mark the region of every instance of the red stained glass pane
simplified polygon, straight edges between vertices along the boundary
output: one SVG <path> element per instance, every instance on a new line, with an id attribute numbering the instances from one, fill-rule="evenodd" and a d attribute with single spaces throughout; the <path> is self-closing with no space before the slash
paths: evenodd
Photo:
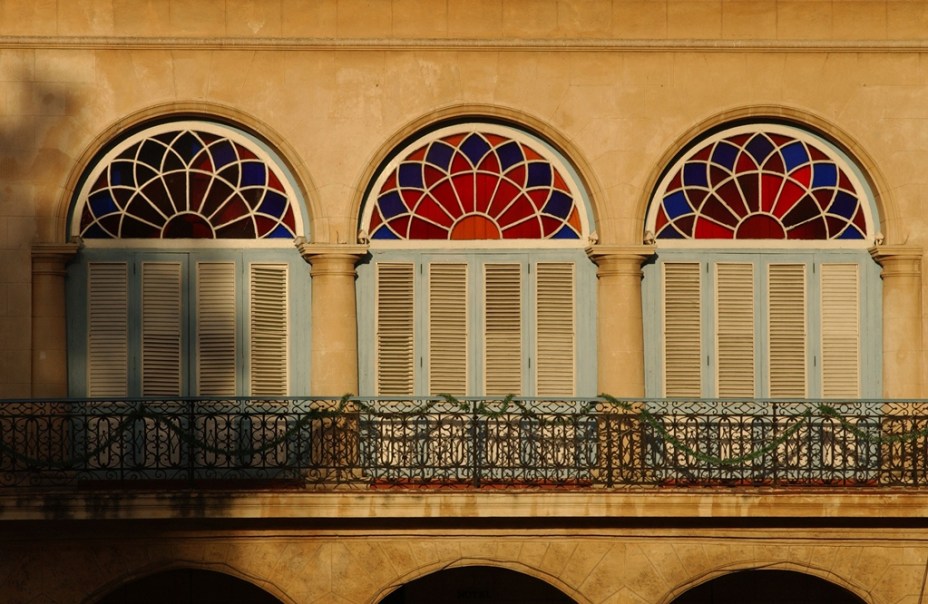
<path id="1" fill-rule="evenodd" d="M 538 239 L 542 237 L 542 231 L 538 219 L 532 219 L 521 223 L 502 228 L 503 236 L 504 239 Z"/>
<path id="2" fill-rule="evenodd" d="M 505 175 L 507 179 L 511 180 L 515 186 L 522 188 L 526 187 L 526 180 L 527 172 L 525 164 L 519 164 L 507 171 Z"/>
<path id="3" fill-rule="evenodd" d="M 695 237 L 703 239 L 731 239 L 734 235 L 734 229 L 723 226 L 703 218 L 697 220 L 692 217 L 688 217 L 687 223 L 690 219 L 695 221 Z M 694 230 L 691 226 L 686 232 L 691 234 Z M 682 223 L 680 226 L 684 226 Z"/>
<path id="4" fill-rule="evenodd" d="M 761 175 L 761 212 L 772 213 L 775 206 L 784 182 L 783 178 L 781 174 L 771 174 L 765 173 Z"/>
<path id="5" fill-rule="evenodd" d="M 812 192 L 812 193 L 823 213 L 829 206 L 834 198 L 835 190 L 831 189 L 818 189 Z"/>
<path id="6" fill-rule="evenodd" d="M 526 196 L 528 196 L 537 210 L 542 211 L 551 195 L 551 191 L 548 189 L 534 189 L 526 192 Z"/>
<path id="7" fill-rule="evenodd" d="M 435 200 L 449 211 L 453 216 L 460 216 L 468 211 L 463 208 L 455 190 L 450 181 L 445 180 L 430 189 L 429 193 Z"/>
<path id="8" fill-rule="evenodd" d="M 489 199 L 484 196 L 477 195 L 476 190 L 476 180 L 475 175 L 471 172 L 463 174 L 457 174 L 451 177 L 453 187 L 462 206 L 465 212 L 479 211 L 482 212 L 486 210 Z"/>
<path id="9" fill-rule="evenodd" d="M 507 209 L 513 201 L 521 194 L 522 190 L 514 186 L 507 181 L 501 180 L 499 182 L 488 212 L 492 216 L 500 216 L 501 211 L 509 214 L 510 210 Z M 535 213 L 536 209 L 523 197 L 524 203 L 518 205 L 520 209 L 518 214 L 509 219 L 501 219 L 500 222 L 505 224 L 515 220 L 519 220 Z"/>
<path id="10" fill-rule="evenodd" d="M 450 171 L 451 174 L 468 173 L 472 171 L 473 167 L 465 155 L 459 152 L 456 152 L 452 160 Z"/>
<path id="11" fill-rule="evenodd" d="M 786 235 L 783 227 L 780 222 L 771 216 L 758 213 L 750 216 L 739 224 L 736 231 L 736 237 L 739 239 L 785 239 Z"/>
<path id="12" fill-rule="evenodd" d="M 557 219 L 542 215 L 540 218 L 541 220 L 542 230 L 545 236 L 549 236 L 554 234 L 563 226 L 563 222 Z"/>
<path id="13" fill-rule="evenodd" d="M 823 217 L 819 216 L 812 220 L 798 225 L 788 230 L 788 235 L 789 239 L 800 240 L 811 240 L 826 239 L 828 234 Z"/>
<path id="14" fill-rule="evenodd" d="M 449 237 L 454 240 L 486 240 L 499 239 L 503 236 L 495 222 L 484 216 L 476 214 L 471 214 L 463 218 L 455 224 Z"/>
<path id="15" fill-rule="evenodd" d="M 399 236 L 403 238 L 407 237 L 410 219 L 410 215 L 403 215 L 389 220 L 388 224 L 393 231 Z"/>
<path id="16" fill-rule="evenodd" d="M 489 133 L 483 133 L 484 138 L 495 148 L 500 146 L 505 143 L 511 140 L 500 135 Z"/>
<path id="17" fill-rule="evenodd" d="M 675 220 L 670 224 L 687 238 L 692 238 L 699 235 L 694 234 L 694 229 L 696 218 L 694 215 L 690 214 Z M 706 231 L 702 231 L 701 238 L 709 238 L 705 236 Z"/>
<path id="18" fill-rule="evenodd" d="M 568 219 L 568 223 L 579 236 L 582 229 L 580 222 L 580 218 L 579 213 L 576 207 L 574 207 Z"/>
<path id="19" fill-rule="evenodd" d="M 416 214 L 431 221 L 449 228 L 454 223 L 454 219 L 447 212 L 447 211 L 432 198 L 426 195 L 416 208 Z"/>
<path id="20" fill-rule="evenodd" d="M 396 180 L 396 173 L 392 173 L 385 181 L 382 187 L 381 186 L 380 194 L 390 191 L 396 188 L 397 185 Z"/>
<path id="21" fill-rule="evenodd" d="M 747 152 L 741 152 L 736 163 L 736 172 L 742 173 L 759 169 L 752 157 Z"/>
<path id="22" fill-rule="evenodd" d="M 495 153 L 488 153 L 483 159 L 477 167 L 477 169 L 483 171 L 495 174 L 499 173 L 501 168 L 500 165 L 499 160 Z"/>
<path id="23" fill-rule="evenodd" d="M 762 166 L 764 171 L 782 174 L 785 170 L 783 160 L 779 153 L 773 153 Z"/>
<path id="24" fill-rule="evenodd" d="M 421 161 L 425 159 L 426 153 L 426 147 L 421 147 L 411 153 L 408 157 L 409 160 L 414 161 Z"/>
<path id="25" fill-rule="evenodd" d="M 528 161 L 534 161 L 536 160 L 541 161 L 545 161 L 543 157 L 529 147 L 523 144 L 522 147 L 523 153 Z"/>
<path id="26" fill-rule="evenodd" d="M 531 216 L 537 215 L 534 206 L 525 195 L 518 197 L 507 210 L 504 211 L 498 220 L 499 224 L 505 229 L 509 225 L 513 224 Z"/>
<path id="27" fill-rule="evenodd" d="M 449 239 L 449 230 L 430 223 L 417 217 L 413 217 L 409 228 L 408 235 L 403 235 L 404 238 L 419 239 Z"/>

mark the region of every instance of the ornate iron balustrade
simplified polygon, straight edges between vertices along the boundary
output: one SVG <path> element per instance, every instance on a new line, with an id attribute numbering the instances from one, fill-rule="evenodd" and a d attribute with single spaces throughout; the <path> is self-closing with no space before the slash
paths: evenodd
<path id="1" fill-rule="evenodd" d="M 173 484 L 181 488 L 234 481 L 237 487 L 275 483 L 318 488 L 352 487 L 363 488 L 621 488 L 646 486 L 928 486 L 928 402 L 698 401 L 587 399 L 568 400 L 419 398 L 399 400 L 344 397 L 340 399 L 226 399 L 15 401 L 0 402 L 0 486 L 105 486 L 111 484 Z"/>

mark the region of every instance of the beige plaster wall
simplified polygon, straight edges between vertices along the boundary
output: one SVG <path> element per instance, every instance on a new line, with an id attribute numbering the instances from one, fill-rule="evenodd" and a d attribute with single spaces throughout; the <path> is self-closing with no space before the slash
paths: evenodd
<path id="1" fill-rule="evenodd" d="M 924 247 L 928 239 L 928 222 L 923 207 L 928 185 L 928 3 L 920 1 L 716 0 L 525 0 L 320 0 L 265 2 L 242 0 L 97 0 L 61 1 L 0 0 L 0 397 L 28 396 L 30 380 L 30 245 L 65 241 L 67 206 L 83 165 L 108 137 L 144 117 L 191 109 L 232 117 L 266 135 L 290 160 L 311 204 L 312 241 L 319 243 L 355 243 L 356 212 L 370 167 L 387 153 L 388 143 L 435 113 L 493 113 L 543 128 L 575 158 L 592 193 L 601 243 L 613 245 L 639 245 L 645 203 L 662 165 L 688 136 L 725 118 L 761 113 L 794 117 L 829 132 L 856 154 L 873 178 L 880 200 L 886 243 Z M 914 384 L 901 391 L 924 393 Z"/>
<path id="2" fill-rule="evenodd" d="M 5 555 L 0 562 L 0 576 L 4 576 L 4 596 L 12 601 L 89 602 L 132 579 L 174 567 L 205 568 L 247 579 L 287 603 L 335 602 L 364 604 L 376 602 L 403 584 L 442 568 L 466 565 L 492 565 L 519 571 L 550 583 L 580 603 L 665 604 L 688 589 L 720 574 L 746 568 L 774 568 L 808 573 L 842 586 L 872 604 L 919 603 L 928 552 L 925 531 L 882 531 L 878 536 L 865 530 L 808 530 L 766 531 L 706 529 L 681 532 L 670 529 L 590 529 L 568 532 L 497 529 L 485 532 L 469 530 L 393 532 L 342 530 L 277 529 L 272 534 L 246 529 L 205 532 L 161 530 L 143 527 L 114 534 L 98 527 L 95 534 L 48 542 L 45 534 L 3 541 Z M 39 568 L 55 568 L 54 574 L 29 572 Z"/>

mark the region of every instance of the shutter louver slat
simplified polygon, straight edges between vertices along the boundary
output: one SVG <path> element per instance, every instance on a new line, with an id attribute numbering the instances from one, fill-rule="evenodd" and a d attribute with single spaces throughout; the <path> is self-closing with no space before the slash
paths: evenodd
<path id="1" fill-rule="evenodd" d="M 377 360 L 377 385 L 378 395 L 412 395 L 414 386 L 414 265 L 410 263 L 377 263 L 376 332 Z"/>
<path id="2" fill-rule="evenodd" d="M 537 396 L 574 396 L 575 356 L 576 349 L 574 287 L 574 265 L 570 263 L 538 263 L 536 274 L 537 359 L 536 366 Z"/>
<path id="3" fill-rule="evenodd" d="M 806 292 L 806 267 L 802 264 L 770 264 L 768 270 L 768 314 L 769 396 L 776 398 L 803 398 L 807 396 L 807 382 L 806 369 L 807 365 Z"/>
<path id="4" fill-rule="evenodd" d="M 252 396 L 286 396 L 288 392 L 288 352 L 289 348 L 288 333 L 288 267 L 284 264 L 251 264 L 250 269 L 250 319 L 249 323 L 250 339 L 250 387 Z"/>
<path id="5" fill-rule="evenodd" d="M 235 291 L 235 263 L 201 262 L 197 267 L 196 291 L 197 299 L 197 371 L 198 394 L 212 396 L 235 396 L 237 388 L 236 337 L 237 309 Z"/>
<path id="6" fill-rule="evenodd" d="M 522 337 L 521 264 L 485 264 L 484 309 L 484 359 L 485 391 L 486 395 L 521 395 L 522 379 Z"/>
<path id="7" fill-rule="evenodd" d="M 128 391 L 128 269 L 127 263 L 90 263 L 88 279 L 89 286 L 88 305 L 88 395 L 93 397 L 126 396 Z"/>
<path id="8" fill-rule="evenodd" d="M 718 263 L 716 267 L 716 341 L 718 361 L 718 397 L 755 397 L 754 282 L 753 264 Z"/>
<path id="9" fill-rule="evenodd" d="M 429 266 L 429 389 L 432 394 L 444 394 L 465 395 L 467 390 L 468 336 L 467 307 L 467 264 L 434 263 Z"/>
<path id="10" fill-rule="evenodd" d="M 664 289 L 663 303 L 664 355 L 664 389 L 666 397 L 697 397 L 701 395 L 702 340 L 701 331 L 701 272 L 699 263 L 665 263 L 663 267 Z"/>
<path id="11" fill-rule="evenodd" d="M 142 262 L 142 396 L 176 396 L 182 393 L 182 301 L 181 264 L 174 262 Z"/>
<path id="12" fill-rule="evenodd" d="M 859 300 L 860 299 L 858 266 L 851 264 L 821 264 L 822 389 L 824 398 L 836 398 L 840 397 L 857 398 L 860 392 L 860 382 L 859 369 L 860 365 Z"/>

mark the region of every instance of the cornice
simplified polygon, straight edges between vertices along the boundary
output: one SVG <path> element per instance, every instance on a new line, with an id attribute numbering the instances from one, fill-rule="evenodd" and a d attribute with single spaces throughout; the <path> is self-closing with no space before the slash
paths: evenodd
<path id="1" fill-rule="evenodd" d="M 928 39 L 859 40 L 684 39 L 566 38 L 562 39 L 464 38 L 355 38 L 287 37 L 246 38 L 236 37 L 133 37 L 111 36 L 12 36 L 0 36 L 0 48 L 64 49 L 89 50 L 128 49 L 151 50 L 165 49 L 178 50 L 270 50 L 317 51 L 321 50 L 366 51 L 388 50 L 449 51 L 459 50 L 486 51 L 544 51 L 607 52 L 611 51 L 638 52 L 847 52 L 928 52 Z"/>

